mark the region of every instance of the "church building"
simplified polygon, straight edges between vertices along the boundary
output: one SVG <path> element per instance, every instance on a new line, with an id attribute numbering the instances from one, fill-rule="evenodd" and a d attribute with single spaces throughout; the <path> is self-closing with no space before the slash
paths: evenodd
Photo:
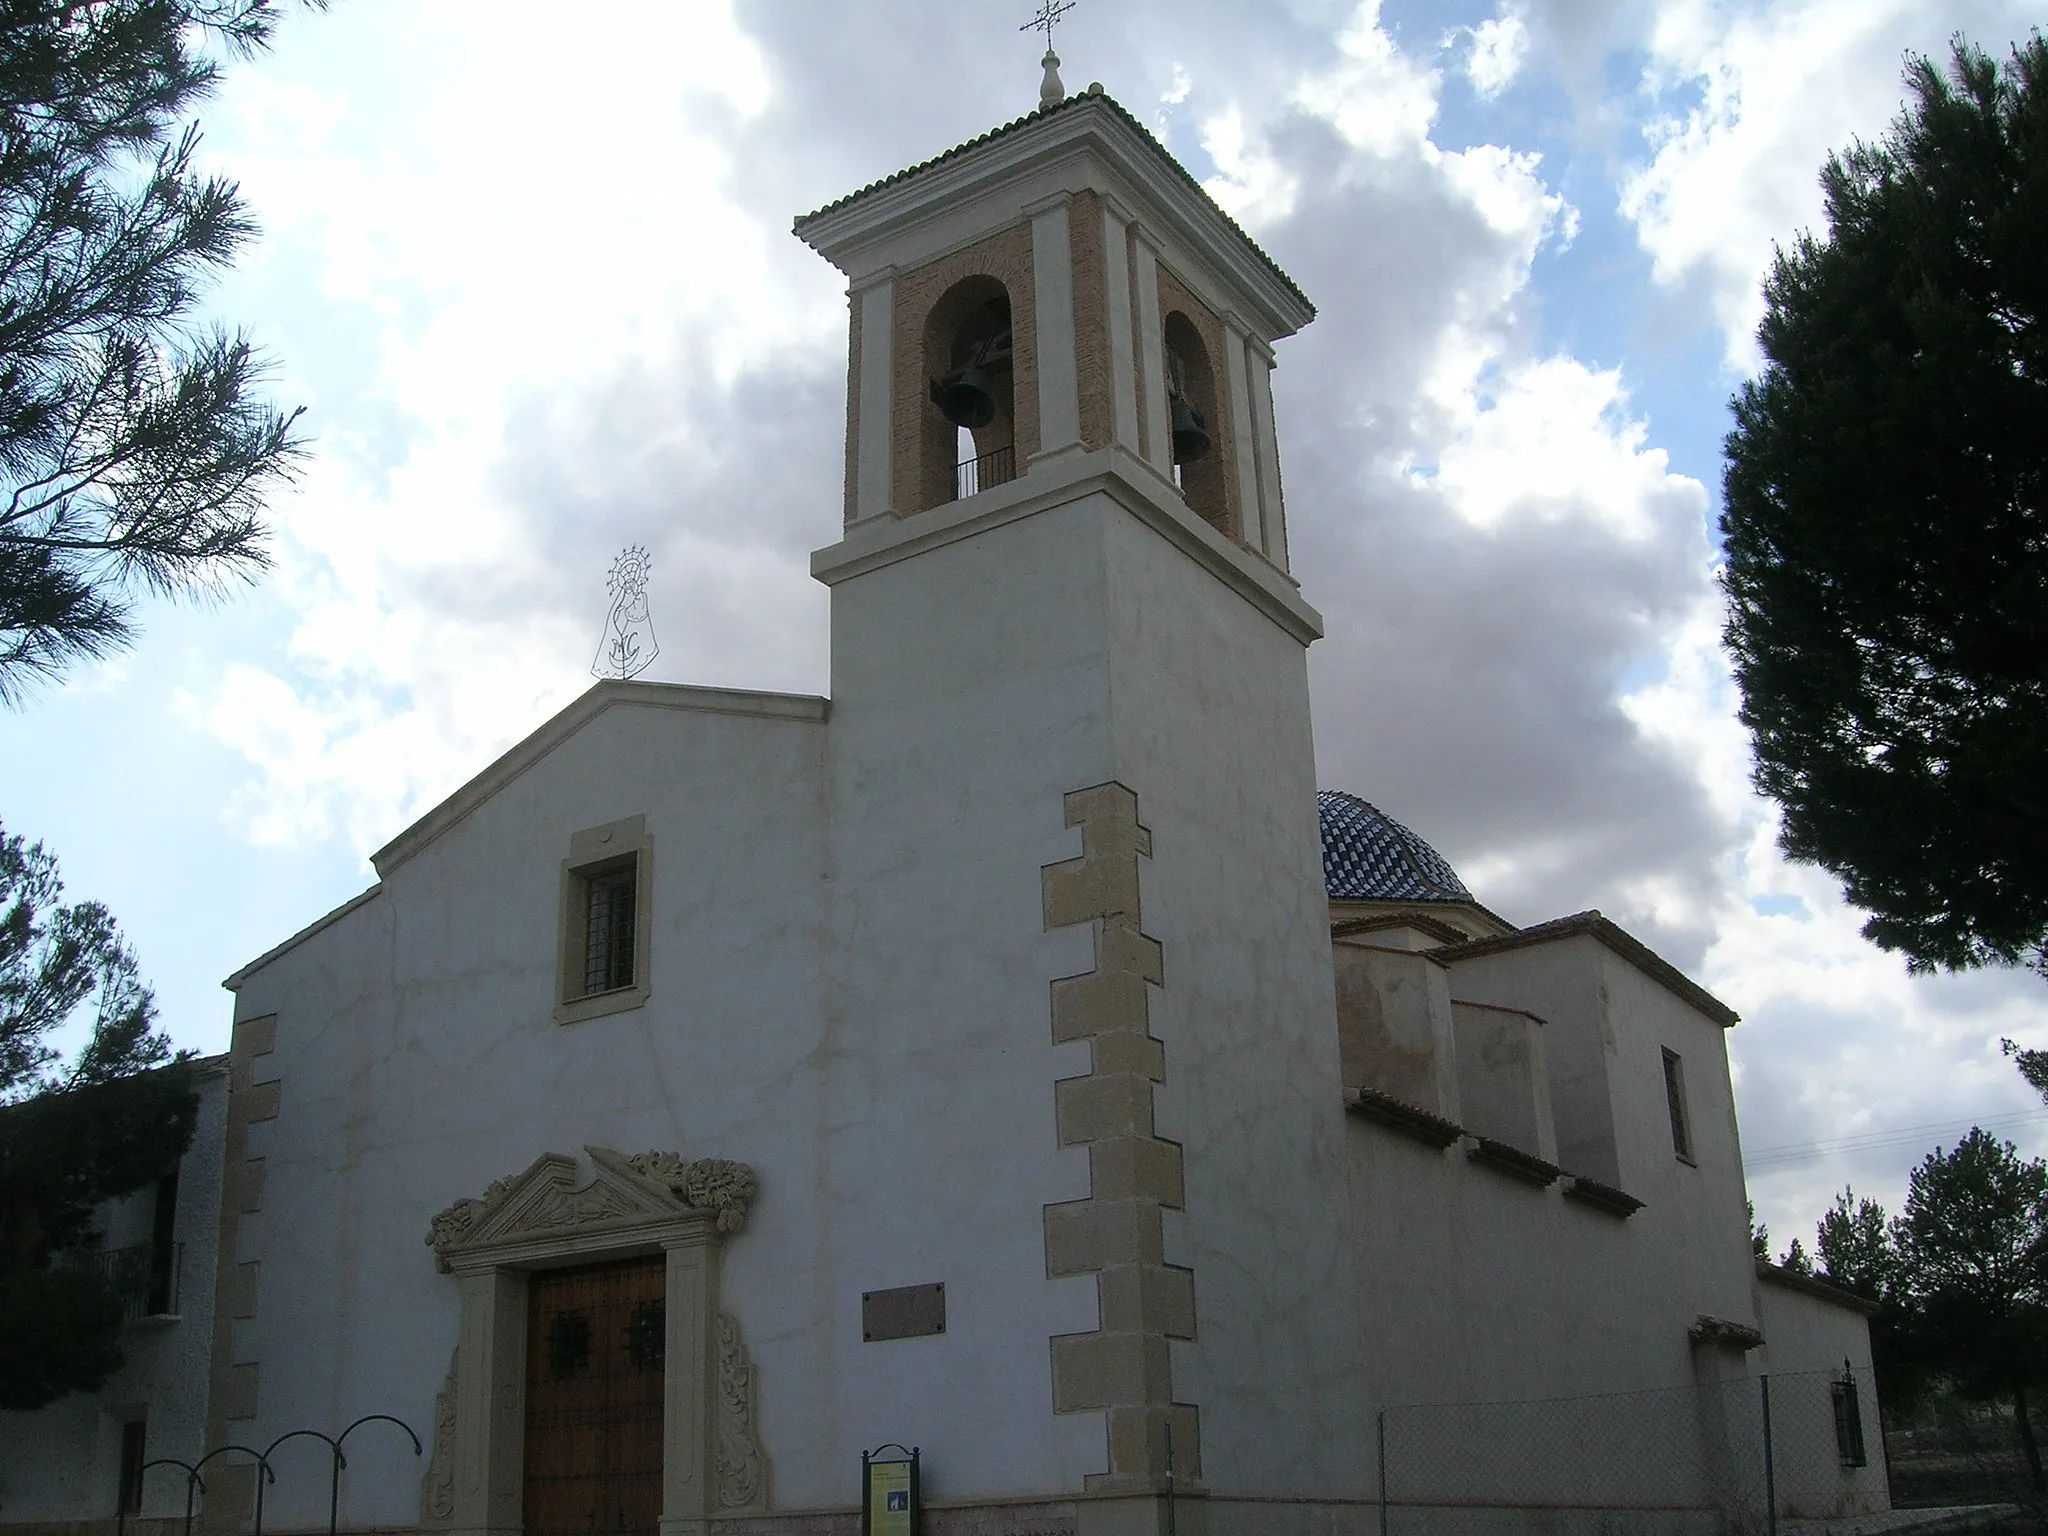
<path id="1" fill-rule="evenodd" d="M 849 1536 L 863 1528 L 957 1536 L 1749 1529 L 1757 1508 L 1745 1440 L 1764 1374 L 1820 1383 L 1777 1401 L 1825 1451 L 1778 1472 L 1777 1508 L 1828 1514 L 1885 1505 L 1865 1318 L 1852 1299 L 1754 1261 L 1727 1058 L 1731 1010 L 1597 912 L 1521 928 L 1487 910 L 1429 845 L 1363 798 L 1316 788 L 1306 656 L 1323 622 L 1291 568 L 1272 373 L 1279 344 L 1315 317 L 1308 297 L 1101 86 L 1065 95 L 1051 66 L 1037 111 L 797 220 L 794 233 L 847 277 L 850 317 L 843 515 L 811 570 L 831 591 L 830 698 L 603 680 L 377 852 L 373 887 L 235 973 L 233 1037 L 181 1190 L 182 1308 L 109 1389 L 0 1421 L 0 1533 L 112 1519 L 139 1465 L 393 1416 L 348 1441 L 334 1516 L 342 1529 L 463 1536 Z M 205 1468 L 201 1530 L 326 1529 L 329 1453 L 311 1438 Z M 1602 1403 L 1607 1437 L 1537 1464 L 1517 1437 L 1561 1399 Z M 146 1475 L 133 1523 L 178 1527 L 187 1480 Z M 864 1472 L 917 1448 L 915 1486 Z"/>

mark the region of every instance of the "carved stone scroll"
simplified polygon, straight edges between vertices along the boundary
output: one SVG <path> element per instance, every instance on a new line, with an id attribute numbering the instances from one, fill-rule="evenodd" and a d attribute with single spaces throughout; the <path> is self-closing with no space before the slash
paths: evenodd
<path id="1" fill-rule="evenodd" d="M 423 1522 L 441 1524 L 452 1523 L 455 1510 L 454 1485 L 454 1461 L 456 1437 L 456 1377 L 458 1350 L 452 1351 L 444 1383 L 435 1397 L 432 1452 L 421 1482 L 421 1513 Z"/>
<path id="2" fill-rule="evenodd" d="M 717 1455 L 717 1496 L 720 1509 L 741 1510 L 765 1504 L 766 1462 L 754 1422 L 753 1370 L 735 1318 L 722 1312 L 717 1319 L 716 1336 L 718 1355 Z"/>

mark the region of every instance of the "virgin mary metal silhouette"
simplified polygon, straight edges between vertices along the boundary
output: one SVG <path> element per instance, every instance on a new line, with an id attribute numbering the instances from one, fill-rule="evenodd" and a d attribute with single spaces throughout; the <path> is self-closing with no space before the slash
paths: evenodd
<path id="1" fill-rule="evenodd" d="M 637 676 L 660 652 L 650 616 L 646 590 L 652 560 L 644 547 L 634 545 L 623 550 L 613 563 L 606 581 L 611 601 L 602 638 L 591 669 L 596 676 L 624 680 Z"/>

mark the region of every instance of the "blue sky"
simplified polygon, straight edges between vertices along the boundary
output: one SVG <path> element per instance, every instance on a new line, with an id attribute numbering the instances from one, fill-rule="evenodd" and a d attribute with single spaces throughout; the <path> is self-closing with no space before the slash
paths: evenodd
<path id="1" fill-rule="evenodd" d="M 1752 1190 L 1782 1243 L 1847 1181 L 1894 1204 L 1919 1153 L 1981 1117 L 2041 1152 L 2048 1115 L 1997 1053 L 2001 1034 L 2048 1044 L 2048 987 L 2026 974 L 1914 979 L 1862 943 L 1827 878 L 1776 858 L 1769 809 L 1753 798 L 1717 632 L 1714 522 L 1727 399 L 1743 378 L 1769 249 L 1820 217 L 1816 175 L 1828 148 L 1880 133 L 1900 105 L 1900 59 L 1962 32 L 2000 53 L 2037 18 L 2000 0 L 1602 0 L 1244 4 L 1082 0 L 1058 35 L 1070 89 L 1096 80 L 1159 133 L 1319 302 L 1320 319 L 1281 349 L 1281 436 L 1298 570 L 1330 626 L 1311 663 L 1323 783 L 1365 794 L 1437 844 L 1489 906 L 1526 923 L 1597 905 L 1745 1014 L 1731 1038 L 1748 1147 L 1820 1147 L 1757 1165 Z M 1031 108 L 1039 76 L 1024 6 L 620 3 L 599 28 L 506 0 L 341 0 L 289 18 L 271 55 L 235 65 L 203 116 L 209 160 L 239 179 L 266 235 L 208 301 L 276 355 L 275 397 L 306 408 L 317 451 L 301 489 L 276 504 L 278 569 L 268 582 L 209 607 L 152 606 L 141 645 L 0 716 L 0 815 L 59 853 L 72 894 L 107 900 L 130 933 L 180 1042 L 220 1049 L 231 1011 L 219 979 L 371 882 L 367 855 L 584 687 L 611 555 L 631 541 L 653 549 L 658 678 L 815 692 L 826 688 L 825 597 L 805 559 L 837 535 L 845 303 L 836 275 L 788 235 L 789 218 Z"/>

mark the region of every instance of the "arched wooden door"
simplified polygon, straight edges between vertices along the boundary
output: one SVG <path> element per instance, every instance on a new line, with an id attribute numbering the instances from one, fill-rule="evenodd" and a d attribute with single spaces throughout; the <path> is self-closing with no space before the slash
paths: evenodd
<path id="1" fill-rule="evenodd" d="M 658 1255 L 643 1259 L 533 1273 L 529 1288 L 524 1459 L 524 1536 L 655 1536 L 662 1506 L 665 1260 Z"/>

